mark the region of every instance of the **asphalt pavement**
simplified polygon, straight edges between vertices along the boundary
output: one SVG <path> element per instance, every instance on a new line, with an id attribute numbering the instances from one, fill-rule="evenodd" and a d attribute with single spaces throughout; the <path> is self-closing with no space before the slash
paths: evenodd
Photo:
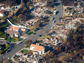
<path id="1" fill-rule="evenodd" d="M 51 17 L 55 17 L 55 19 L 53 19 L 57 22 L 55 23 L 52 22 L 54 21 L 49 21 L 49 23 L 42 29 L 38 31 L 37 31 L 35 35 L 32 35 L 26 38 L 26 40 L 30 39 L 31 40 L 34 42 L 35 40 L 39 38 L 39 35 L 43 35 L 48 31 L 50 30 L 53 25 L 55 25 L 59 20 L 59 18 L 63 16 L 63 8 L 61 3 L 60 2 L 60 0 L 59 0 L 55 3 L 60 3 L 60 4 L 55 7 L 57 11 L 58 11 L 60 12 L 56 15 L 52 15 Z M 18 45 L 15 45 L 15 46 L 10 52 L 6 53 L 0 57 L 4 60 L 11 60 L 11 58 L 14 54 L 15 56 L 15 52 L 16 53 L 24 47 L 24 42 Z"/>

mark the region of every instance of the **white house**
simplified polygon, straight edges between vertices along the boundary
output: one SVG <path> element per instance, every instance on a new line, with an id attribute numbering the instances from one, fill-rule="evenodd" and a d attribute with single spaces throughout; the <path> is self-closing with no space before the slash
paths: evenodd
<path id="1" fill-rule="evenodd" d="M 36 44 L 31 44 L 30 49 L 31 50 L 33 50 L 33 54 L 41 54 L 39 55 L 44 54 L 45 50 L 43 46 L 35 45 Z"/>
<path id="2" fill-rule="evenodd" d="M 29 31 L 25 28 L 21 28 L 21 31 L 25 32 Z"/>

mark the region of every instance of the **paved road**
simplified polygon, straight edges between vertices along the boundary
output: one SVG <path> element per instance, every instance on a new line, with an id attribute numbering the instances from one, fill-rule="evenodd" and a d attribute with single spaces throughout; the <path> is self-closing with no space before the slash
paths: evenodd
<path id="1" fill-rule="evenodd" d="M 29 39 L 33 41 L 35 41 L 38 37 L 39 39 L 39 35 L 43 35 L 48 31 L 50 30 L 52 26 L 56 24 L 55 22 L 53 25 L 53 21 L 49 21 L 48 25 L 44 26 L 46 27 L 42 29 L 38 31 L 37 31 L 35 35 L 31 35 L 28 39 L 27 37 L 27 41 Z M 13 55 L 24 47 L 24 43 L 22 43 L 18 45 L 14 45 L 16 46 L 12 49 L 14 50 L 12 50 L 8 53 L 4 54 L 1 58 L 3 58 L 3 60 L 7 60 L 9 56 L 10 61 L 11 59 L 11 58 Z M 62 5 L 61 4 L 55 7 L 57 11 L 58 11 L 60 12 L 56 15 L 52 17 L 55 17 L 55 19 L 58 23 L 60 17 L 62 17 L 63 13 L 62 15 L 63 11 L 62 13 L 63 9 L 62 11 Z M 58 3 L 60 3 L 60 1 L 55 2 Z"/>

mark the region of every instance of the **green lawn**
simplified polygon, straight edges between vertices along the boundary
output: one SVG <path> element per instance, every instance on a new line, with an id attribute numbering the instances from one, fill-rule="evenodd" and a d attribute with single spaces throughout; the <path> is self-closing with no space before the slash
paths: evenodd
<path id="1" fill-rule="evenodd" d="M 9 38 L 11 39 L 7 39 L 7 41 L 16 42 L 16 39 L 14 38 Z"/>
<path id="2" fill-rule="evenodd" d="M 34 33 L 31 31 L 30 30 L 27 34 L 31 35 L 32 34 Z"/>
<path id="3" fill-rule="evenodd" d="M 37 29 L 34 30 L 35 32 L 39 30 Z"/>
<path id="4" fill-rule="evenodd" d="M 19 37 L 18 41 L 22 41 L 24 39 L 20 38 Z"/>
<path id="5" fill-rule="evenodd" d="M 11 39 L 7 39 L 7 41 L 16 42 L 24 40 L 21 38 L 9 38 Z"/>
<path id="6" fill-rule="evenodd" d="M 24 49 L 20 52 L 27 54 L 33 54 L 31 50 Z"/>
<path id="7" fill-rule="evenodd" d="M 31 26 L 27 26 L 30 28 L 31 28 Z"/>
<path id="8" fill-rule="evenodd" d="M 31 45 L 27 45 L 26 48 L 29 48 L 30 46 Z"/>
<path id="9" fill-rule="evenodd" d="M 28 53 L 28 50 L 24 49 L 23 48 L 22 53 Z"/>

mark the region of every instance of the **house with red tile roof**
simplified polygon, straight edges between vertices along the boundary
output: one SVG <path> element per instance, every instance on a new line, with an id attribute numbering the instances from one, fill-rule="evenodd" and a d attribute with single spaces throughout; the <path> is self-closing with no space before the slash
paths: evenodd
<path id="1" fill-rule="evenodd" d="M 34 51 L 33 52 L 33 54 L 41 54 L 39 55 L 44 54 L 45 50 L 43 46 L 32 44 L 31 43 L 30 50 Z"/>
<path id="2" fill-rule="evenodd" d="M 10 30 L 15 31 L 20 31 L 22 29 L 19 27 L 12 26 L 10 29 Z"/>

